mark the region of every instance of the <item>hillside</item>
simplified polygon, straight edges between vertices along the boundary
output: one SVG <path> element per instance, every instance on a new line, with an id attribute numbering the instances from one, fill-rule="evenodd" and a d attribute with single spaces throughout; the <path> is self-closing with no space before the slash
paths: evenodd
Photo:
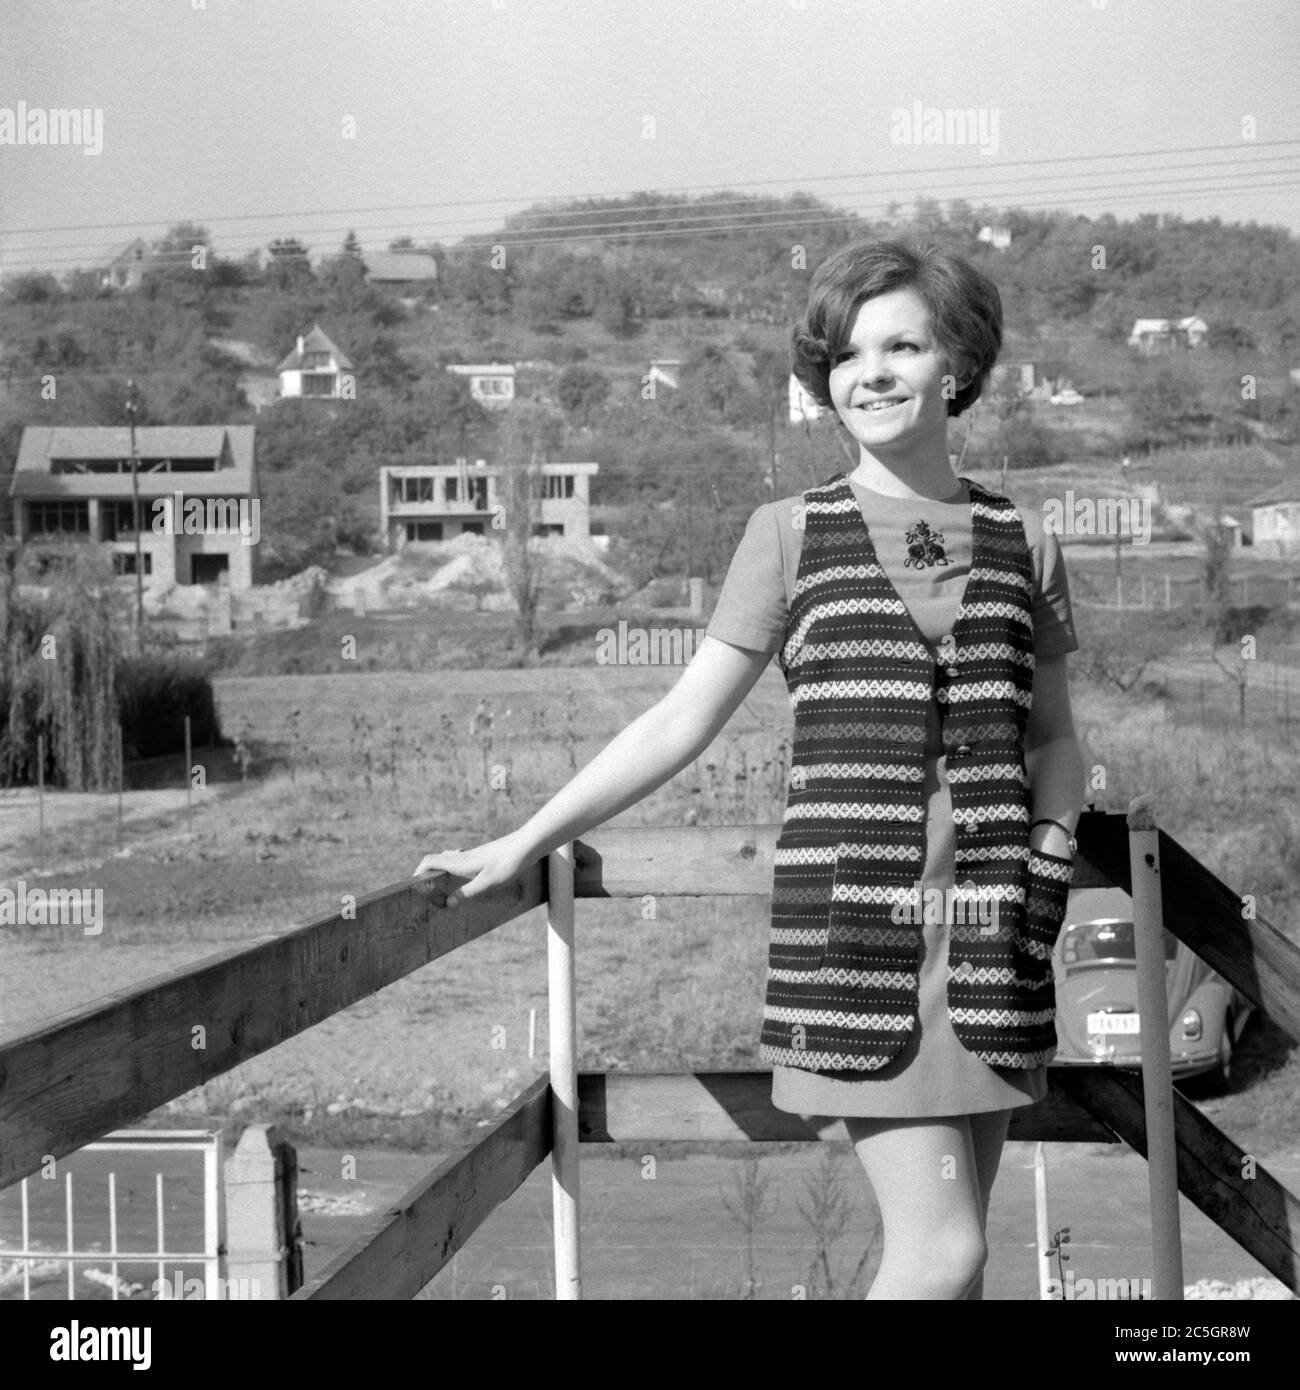
<path id="1" fill-rule="evenodd" d="M 516 397 L 543 402 L 560 426 L 552 458 L 600 462 L 592 519 L 615 539 L 610 561 L 638 582 L 691 569 L 716 578 L 753 506 L 835 472 L 845 459 L 828 421 L 806 430 L 786 424 L 787 328 L 803 305 L 810 269 L 839 244 L 868 234 L 930 240 L 955 248 L 991 275 L 1003 295 L 1007 328 L 1003 362 L 1033 362 L 1039 378 L 1075 386 L 1084 404 L 1067 408 L 991 390 L 953 431 L 965 467 L 1020 468 L 1144 456 L 1153 447 L 1287 443 L 1300 435 L 1297 393 L 1288 375 L 1300 350 L 1300 245 L 1281 229 L 1142 218 L 1129 222 L 920 202 L 911 215 L 871 224 L 810 197 L 730 199 L 727 232 L 699 231 L 695 200 L 644 196 L 530 210 L 508 220 L 496 234 L 433 250 L 438 281 L 404 293 L 367 283 L 362 257 L 302 246 L 259 269 L 254 260 L 222 260 L 220 242 L 200 227 L 178 226 L 158 238 L 150 270 L 138 290 L 105 291 L 90 268 L 64 276 L 10 276 L 0 292 L 0 478 L 9 472 L 23 425 L 120 423 L 128 373 L 143 393 L 142 423 L 256 423 L 264 503 L 264 578 L 378 547 L 377 469 L 382 463 L 447 461 L 465 453 L 496 459 L 502 446 L 496 423 L 445 365 L 494 359 L 518 364 Z M 355 363 L 356 400 L 266 402 L 274 389 L 273 364 L 317 321 Z M 1203 348 L 1146 358 L 1124 342 L 1135 318 L 1195 314 L 1211 325 Z M 645 390 L 653 359 L 679 360 L 680 389 Z M 1009 227 L 1012 245 L 998 252 L 977 237 L 990 220 Z M 211 254 L 198 272 L 176 250 L 202 241 Z M 505 267 L 492 269 L 491 246 L 506 247 Z M 563 234 L 576 217 L 586 233 Z M 809 235 L 791 238 L 802 217 Z"/>

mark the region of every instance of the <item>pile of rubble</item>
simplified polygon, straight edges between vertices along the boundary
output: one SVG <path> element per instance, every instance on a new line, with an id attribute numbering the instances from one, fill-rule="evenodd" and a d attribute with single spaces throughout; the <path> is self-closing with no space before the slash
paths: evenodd
<path id="1" fill-rule="evenodd" d="M 422 546 L 385 557 L 361 572 L 329 581 L 326 591 L 337 606 L 358 611 L 405 609 L 437 606 L 502 611 L 514 607 L 507 583 L 501 541 L 467 533 L 450 541 Z M 611 601 L 626 590 L 626 582 L 585 543 L 546 536 L 534 542 L 536 559 L 541 575 L 542 603 L 549 608 L 585 607 Z"/>

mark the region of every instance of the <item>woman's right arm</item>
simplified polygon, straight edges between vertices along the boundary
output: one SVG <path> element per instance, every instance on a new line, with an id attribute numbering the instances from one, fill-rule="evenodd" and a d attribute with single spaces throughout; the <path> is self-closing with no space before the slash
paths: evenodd
<path id="1" fill-rule="evenodd" d="M 415 871 L 416 878 L 441 869 L 469 881 L 447 900 L 451 903 L 474 896 L 509 881 L 531 863 L 633 805 L 691 763 L 709 746 L 762 674 L 772 654 L 738 647 L 706 635 L 695 655 L 671 690 L 657 703 L 634 720 L 518 830 L 470 850 L 426 854 Z"/>

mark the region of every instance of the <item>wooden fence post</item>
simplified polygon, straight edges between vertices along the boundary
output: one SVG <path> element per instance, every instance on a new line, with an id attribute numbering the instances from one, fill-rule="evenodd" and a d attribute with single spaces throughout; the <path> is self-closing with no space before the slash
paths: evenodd
<path id="1" fill-rule="evenodd" d="M 303 1282 L 302 1249 L 296 1209 L 297 1153 L 272 1125 L 252 1124 L 245 1129 L 225 1171 L 227 1254 L 227 1280 L 236 1297 L 266 1301 L 287 1299 Z"/>
<path id="2" fill-rule="evenodd" d="M 1169 1024 L 1158 835 L 1152 795 L 1146 793 L 1130 802 L 1128 817 L 1132 901 L 1138 980 L 1138 1001 L 1154 1276 L 1152 1293 L 1157 1301 L 1184 1299 L 1176 1145 L 1170 1060 Z"/>

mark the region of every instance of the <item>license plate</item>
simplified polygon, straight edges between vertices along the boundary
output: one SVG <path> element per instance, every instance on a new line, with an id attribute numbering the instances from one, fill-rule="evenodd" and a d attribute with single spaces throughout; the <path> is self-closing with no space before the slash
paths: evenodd
<path id="1" fill-rule="evenodd" d="M 1087 1031 L 1091 1033 L 1136 1035 L 1140 1032 L 1140 1016 L 1136 1013 L 1116 1013 L 1096 1012 L 1087 1015 Z"/>

